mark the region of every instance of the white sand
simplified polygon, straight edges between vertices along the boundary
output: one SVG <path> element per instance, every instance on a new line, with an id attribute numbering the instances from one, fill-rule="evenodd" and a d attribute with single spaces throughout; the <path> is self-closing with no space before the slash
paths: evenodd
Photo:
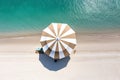
<path id="1" fill-rule="evenodd" d="M 86 39 L 88 37 L 85 37 L 84 40 L 82 35 L 81 37 L 83 40 L 78 40 L 77 50 L 76 54 L 72 54 L 70 57 L 70 59 L 68 58 L 66 58 L 57 62 L 58 63 L 54 63 L 52 59 L 47 56 L 43 54 L 35 54 L 34 51 L 35 48 L 40 46 L 39 43 L 39 36 L 33 36 L 31 37 L 25 37 L 13 38 L 7 39 L 9 38 L 4 39 L 0 39 L 0 80 L 120 80 L 120 43 L 118 37 L 116 38 L 114 37 L 111 42 L 111 39 L 109 42 L 108 38 L 105 38 L 101 40 L 97 38 L 94 37 Z M 118 40 L 113 40 L 116 39 Z"/>

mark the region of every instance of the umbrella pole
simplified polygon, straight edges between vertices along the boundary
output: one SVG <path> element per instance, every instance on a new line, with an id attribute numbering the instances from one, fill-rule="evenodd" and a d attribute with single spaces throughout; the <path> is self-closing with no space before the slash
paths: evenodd
<path id="1" fill-rule="evenodd" d="M 54 62 L 57 62 L 59 60 L 55 59 L 54 58 Z"/>

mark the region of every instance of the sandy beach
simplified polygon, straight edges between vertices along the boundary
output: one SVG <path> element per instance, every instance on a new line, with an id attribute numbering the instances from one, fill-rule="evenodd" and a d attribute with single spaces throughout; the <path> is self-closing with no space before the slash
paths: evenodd
<path id="1" fill-rule="evenodd" d="M 104 34 L 98 33 L 89 33 L 91 34 L 79 33 L 81 34 L 77 34 L 77 41 L 76 54 L 71 54 L 70 57 L 60 60 L 56 63 L 53 62 L 53 60 L 44 54 L 35 54 L 35 48 L 40 47 L 40 41 L 39 43 L 40 34 L 35 35 L 23 36 L 17 37 L 1 38 L 0 41 L 0 80 L 47 80 L 120 80 L 120 34 L 118 33 L 102 33 Z"/>
<path id="2" fill-rule="evenodd" d="M 0 80 L 120 80 L 120 0 L 0 0 Z M 36 53 L 36 49 L 41 49 L 40 41 L 44 45 L 43 50 L 46 54 L 42 54 Z M 56 62 L 51 58 L 57 59 L 61 59 Z M 52 41 L 54 36 L 55 43 Z M 72 52 L 69 57 L 69 52 Z M 46 45 L 46 42 L 50 44 Z M 75 50 L 71 50 L 75 47 Z M 76 39 L 77 41 L 77 47 L 76 44 Z M 42 32 L 42 37 L 40 36 Z M 67 57 L 64 58 L 64 56 L 68 56 Z"/>

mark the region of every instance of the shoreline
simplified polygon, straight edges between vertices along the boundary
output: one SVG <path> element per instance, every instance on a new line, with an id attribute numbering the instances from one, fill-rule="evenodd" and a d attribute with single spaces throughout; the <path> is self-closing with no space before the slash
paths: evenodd
<path id="1" fill-rule="evenodd" d="M 86 35 L 96 35 L 94 34 L 99 35 L 104 35 L 105 34 L 109 35 L 113 34 L 111 35 L 115 34 L 119 34 L 120 36 L 120 28 L 116 28 L 118 29 L 103 29 L 105 30 L 101 29 L 100 30 L 98 29 L 93 30 L 89 29 L 81 29 L 77 31 L 78 30 L 74 29 L 76 33 L 77 34 Z M 18 37 L 29 36 L 33 36 L 40 35 L 41 34 L 41 30 L 35 30 L 37 31 L 32 30 L 34 31 L 30 30 L 31 31 L 26 30 L 28 31 L 24 31 L 12 32 L 0 32 L 0 40 L 1 38 L 5 38 Z M 77 36 L 78 36 L 79 35 L 77 35 Z"/>
<path id="2" fill-rule="evenodd" d="M 120 52 L 120 34 L 116 32 L 117 33 L 105 33 L 107 34 L 101 33 L 103 34 L 99 33 L 93 33 L 89 34 L 85 33 L 77 33 L 77 44 L 76 51 L 81 53 L 84 52 L 94 53 L 95 52 Z M 27 35 L 21 36 L 1 38 L 0 41 L 0 54 L 3 54 L 8 52 L 11 53 L 25 52 L 34 53 L 36 47 L 41 47 L 39 40 L 41 35 L 40 36 L 41 32 L 40 34 Z"/>

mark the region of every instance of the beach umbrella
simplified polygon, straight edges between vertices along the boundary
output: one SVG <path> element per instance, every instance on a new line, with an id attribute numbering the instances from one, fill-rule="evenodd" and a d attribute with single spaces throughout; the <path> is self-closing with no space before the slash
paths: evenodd
<path id="1" fill-rule="evenodd" d="M 75 49 L 76 43 L 76 37 L 75 32 L 72 28 L 71 29 L 69 25 L 60 23 L 51 23 L 48 27 L 43 30 L 41 35 L 40 42 L 42 46 L 44 53 L 51 57 L 51 58 L 56 59 L 61 59 L 65 57 L 70 55 L 73 51 L 74 47 Z"/>

